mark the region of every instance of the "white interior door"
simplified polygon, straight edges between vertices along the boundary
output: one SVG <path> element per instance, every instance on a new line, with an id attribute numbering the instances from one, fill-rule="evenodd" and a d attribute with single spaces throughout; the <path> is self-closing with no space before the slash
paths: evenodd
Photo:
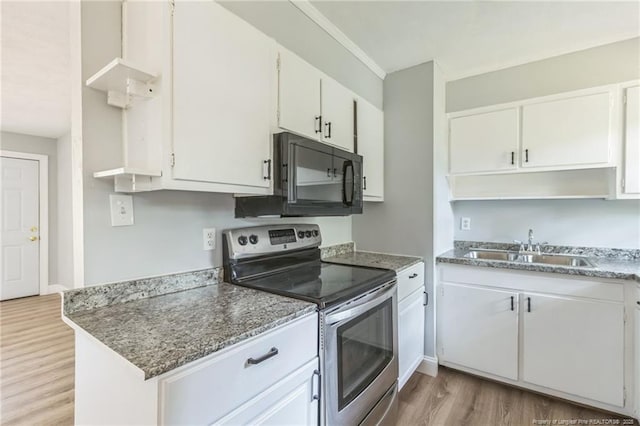
<path id="1" fill-rule="evenodd" d="M 39 294 L 39 187 L 39 166 L 38 161 L 1 157 L 2 195 L 1 202 L 2 220 L 1 254 L 2 270 L 2 281 L 0 287 L 0 300 L 29 296 Z"/>

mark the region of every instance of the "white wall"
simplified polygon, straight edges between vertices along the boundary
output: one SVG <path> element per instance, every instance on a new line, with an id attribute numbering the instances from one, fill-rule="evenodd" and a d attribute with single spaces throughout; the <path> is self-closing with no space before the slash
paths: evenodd
<path id="1" fill-rule="evenodd" d="M 48 156 L 49 212 L 48 224 L 49 228 L 49 284 L 55 284 L 59 283 L 58 272 L 59 268 L 58 261 L 58 212 L 57 208 L 58 204 L 58 183 L 57 148 L 56 139 L 6 132 L 0 132 L 0 149 L 5 150 L 44 155 Z"/>
<path id="2" fill-rule="evenodd" d="M 56 281 L 51 281 L 70 289 L 74 287 L 73 270 L 73 241 L 72 237 L 73 233 L 72 188 L 72 157 L 71 134 L 69 133 L 57 139 L 57 157 L 58 161 L 57 180 L 57 192 L 58 196 L 57 201 L 58 206 L 57 211 L 57 221 L 55 225 L 59 238 L 54 249 L 58 258 L 58 264 Z"/>
<path id="3" fill-rule="evenodd" d="M 364 214 L 353 218 L 353 233 L 357 249 L 390 253 L 420 256 L 426 260 L 426 287 L 432 301 L 433 277 L 433 167 L 434 109 L 434 62 L 430 62 L 389 74 L 384 81 L 385 185 L 385 203 L 365 203 Z M 425 353 L 433 356 L 433 304 L 427 310 L 427 338 L 425 344 Z"/>
<path id="4" fill-rule="evenodd" d="M 217 249 L 213 252 L 202 251 L 202 227 L 215 227 L 220 231 L 227 228 L 255 225 L 271 222 L 292 222 L 301 221 L 279 219 L 247 221 L 234 219 L 234 201 L 230 194 L 222 194 L 168 191 L 134 194 L 135 225 L 130 227 L 111 227 L 109 217 L 109 194 L 113 192 L 113 181 L 94 179 L 91 173 L 121 162 L 121 136 L 120 111 L 106 104 L 105 94 L 85 87 L 82 98 L 83 127 L 82 132 L 83 143 L 84 211 L 84 270 L 85 286 L 133 278 L 163 274 L 221 265 L 220 235 Z M 84 80 L 115 57 L 120 55 L 120 7 L 118 2 L 82 2 L 82 67 Z M 325 245 L 344 242 L 352 240 L 351 217 L 343 218 L 311 218 L 304 221 L 320 224 Z M 352 67 L 347 64 L 340 69 L 352 74 L 353 82 L 370 78 L 358 67 Z M 311 33 L 313 24 L 310 20 L 306 27 L 302 27 L 297 38 L 304 40 L 307 32 Z M 368 98 L 381 98 L 380 94 L 370 93 Z M 323 43 L 317 47 L 318 54 L 323 51 Z"/>
<path id="5" fill-rule="evenodd" d="M 527 230 L 533 226 L 538 238 L 557 244 L 603 247 L 640 248 L 640 201 L 607 201 L 591 200 L 478 201 L 456 202 L 452 204 L 455 216 L 455 238 L 463 240 L 509 241 L 526 237 Z M 467 78 L 447 83 L 447 111 L 452 112 L 477 107 L 635 79 L 640 78 L 640 37 L 624 41 Z M 459 231 L 460 217 L 471 217 L 472 231 Z"/>

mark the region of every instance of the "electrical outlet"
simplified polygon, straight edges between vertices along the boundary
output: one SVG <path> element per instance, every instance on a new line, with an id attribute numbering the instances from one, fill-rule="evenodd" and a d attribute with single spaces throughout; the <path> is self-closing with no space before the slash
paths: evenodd
<path id="1" fill-rule="evenodd" d="M 471 229 L 471 218 L 466 217 L 462 217 L 460 221 L 460 228 L 461 230 L 465 230 L 467 231 Z"/>
<path id="2" fill-rule="evenodd" d="M 216 232 L 215 228 L 204 228 L 203 231 L 203 250 L 207 251 L 216 249 Z"/>
<path id="3" fill-rule="evenodd" d="M 110 200 L 111 222 L 112 226 L 127 226 L 134 225 L 134 217 L 132 196 L 130 195 L 110 194 Z"/>

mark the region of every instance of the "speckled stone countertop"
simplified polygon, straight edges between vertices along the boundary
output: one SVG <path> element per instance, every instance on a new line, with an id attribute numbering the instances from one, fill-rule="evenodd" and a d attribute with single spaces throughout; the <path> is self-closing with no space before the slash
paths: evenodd
<path id="1" fill-rule="evenodd" d="M 317 305 L 225 283 L 217 283 L 187 290 L 79 311 L 65 314 L 67 318 L 140 369 L 147 379 L 163 374 L 187 363 L 201 358 L 234 344 L 309 313 L 315 312 Z"/>
<path id="2" fill-rule="evenodd" d="M 419 257 L 394 255 L 363 251 L 351 251 L 334 256 L 321 259 L 325 262 L 332 263 L 355 266 L 359 266 L 392 270 L 398 272 L 424 260 Z"/>
<path id="3" fill-rule="evenodd" d="M 528 263 L 513 261 L 478 259 L 472 259 L 463 256 L 472 248 L 479 248 L 518 251 L 519 247 L 512 244 L 456 241 L 453 249 L 438 256 L 435 262 L 498 268 L 544 272 L 602 278 L 630 280 L 640 281 L 640 250 L 629 250 L 598 248 L 558 246 L 545 246 L 543 251 L 547 253 L 562 254 L 568 254 L 586 257 L 596 267 L 577 267 Z"/>

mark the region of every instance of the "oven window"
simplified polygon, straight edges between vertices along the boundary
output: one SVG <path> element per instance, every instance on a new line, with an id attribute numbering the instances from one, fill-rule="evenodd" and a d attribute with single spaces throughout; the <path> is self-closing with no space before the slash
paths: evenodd
<path id="1" fill-rule="evenodd" d="M 338 352 L 338 386 L 339 410 L 341 410 L 358 396 L 379 374 L 389 364 L 393 357 L 393 333 L 392 300 L 391 298 L 341 326 L 337 328 Z"/>

